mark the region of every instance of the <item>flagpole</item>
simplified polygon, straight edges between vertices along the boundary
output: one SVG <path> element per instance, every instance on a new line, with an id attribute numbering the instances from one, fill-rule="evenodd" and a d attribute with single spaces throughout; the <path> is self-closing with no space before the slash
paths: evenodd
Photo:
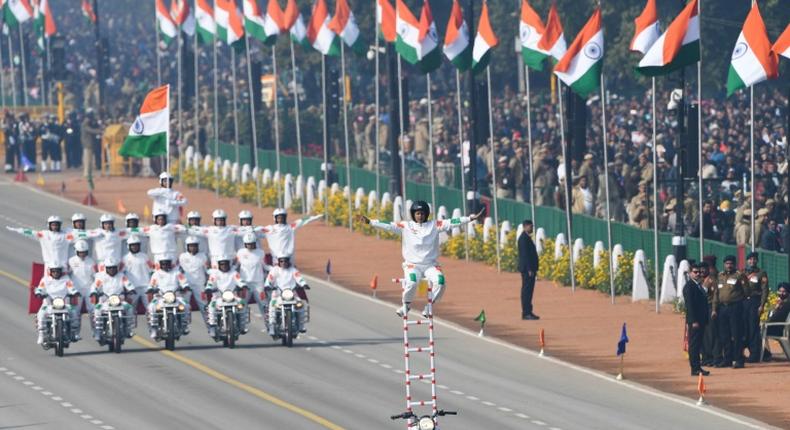
<path id="1" fill-rule="evenodd" d="M 212 113 L 213 117 L 214 154 L 214 163 L 217 164 L 219 159 L 219 142 L 218 119 L 218 99 L 217 88 L 218 84 L 217 67 L 217 51 L 216 28 L 212 42 L 213 52 L 213 109 Z M 215 185 L 215 195 L 219 198 L 219 190 L 220 186 L 219 177 L 214 177 Z M 219 172 L 218 168 L 214 169 Z"/>
<path id="2" fill-rule="evenodd" d="M 610 256 L 612 249 L 612 234 L 611 225 L 610 202 L 608 159 L 608 147 L 606 113 L 606 100 L 605 79 L 603 71 L 600 77 L 601 107 L 602 135 L 603 139 L 603 151 L 604 171 L 605 211 L 607 231 L 607 249 Z M 612 304 L 614 304 L 615 298 L 615 290 L 613 266 L 610 259 L 608 263 L 611 298 Z"/>
<path id="3" fill-rule="evenodd" d="M 199 62 L 199 48 L 197 26 L 196 26 L 194 34 L 193 46 L 194 66 L 193 64 L 194 80 L 194 104 L 193 108 L 194 112 L 193 120 L 195 149 L 196 153 L 200 154 L 199 117 L 199 104 L 200 100 L 199 95 L 199 76 L 198 72 Z M 201 184 L 200 179 L 200 167 L 199 165 L 195 168 L 197 188 L 200 189 Z M 186 160 L 189 163 L 193 160 Z"/>
<path id="4" fill-rule="evenodd" d="M 379 38 L 376 34 L 375 41 L 375 72 L 374 87 L 375 97 L 374 128 L 375 134 L 374 139 L 376 186 L 376 196 L 379 202 L 381 201 L 380 178 L 380 151 L 379 144 L 380 124 L 379 120 L 380 112 L 380 65 Z M 376 205 L 378 209 L 376 214 L 380 219 L 380 206 Z M 380 230 L 376 229 L 377 238 L 380 237 Z M 374 9 L 378 6 L 374 3 Z"/>
<path id="5" fill-rule="evenodd" d="M 180 24 L 177 29 L 178 33 L 177 40 L 177 99 L 177 119 L 178 141 L 183 141 L 182 111 L 182 91 L 183 87 L 182 82 L 182 54 L 183 46 L 182 30 Z M 182 182 L 182 151 L 180 143 L 177 147 L 178 149 L 178 182 L 180 186 Z"/>
<path id="6" fill-rule="evenodd" d="M 279 126 L 278 94 L 277 93 L 278 78 L 276 52 L 276 42 L 272 47 L 272 59 L 274 79 L 274 85 L 273 89 L 274 93 L 273 103 L 274 109 L 274 126 L 275 148 L 276 170 L 280 173 L 280 177 L 283 177 L 281 170 L 280 143 Z M 279 208 L 283 206 L 283 193 L 279 183 L 274 185 L 277 191 L 277 199 Z"/>
<path id="7" fill-rule="evenodd" d="M 398 103 L 399 117 L 399 139 L 398 137 L 400 151 L 401 167 L 401 190 L 403 205 L 405 206 L 407 200 L 406 195 L 406 157 L 404 139 L 404 134 L 403 119 L 404 115 L 402 79 L 402 71 L 401 56 L 398 54 L 397 59 L 398 97 L 399 97 Z"/>
<path id="8" fill-rule="evenodd" d="M 157 7 L 156 4 L 156 0 L 154 0 L 155 20 L 155 26 L 156 42 L 155 51 L 156 55 L 157 75 L 157 86 L 162 86 L 161 64 L 161 60 L 159 50 L 160 42 L 159 25 L 158 20 L 156 17 L 156 11 Z"/>
<path id="9" fill-rule="evenodd" d="M 296 129 L 297 150 L 299 175 L 304 179 L 303 174 L 302 146 L 301 137 L 300 123 L 299 102 L 299 96 L 297 88 L 297 80 L 295 55 L 293 39 L 289 38 L 290 44 L 290 52 L 292 68 L 293 89 L 294 103 L 294 110 Z"/>
<path id="10" fill-rule="evenodd" d="M 0 51 L 0 106 L 2 106 L 3 110 L 6 108 L 6 103 L 5 96 L 6 98 L 5 89 L 5 69 L 3 57 Z"/>
<path id="11" fill-rule="evenodd" d="M 16 85 L 16 70 L 13 59 L 13 47 L 10 30 L 7 35 L 8 46 L 9 52 L 9 60 L 11 68 L 12 92 L 12 100 L 15 107 L 18 105 Z"/>
<path id="12" fill-rule="evenodd" d="M 491 148 L 491 167 L 493 190 L 492 195 L 494 208 L 494 219 L 496 246 L 497 270 L 501 272 L 501 256 L 499 231 L 498 204 L 496 166 L 496 155 L 494 142 L 494 138 L 491 89 L 491 83 L 490 64 L 486 69 L 486 73 L 488 92 L 487 90 L 488 104 L 489 136 Z"/>
<path id="13" fill-rule="evenodd" d="M 433 210 L 437 212 L 436 201 L 435 160 L 435 155 L 433 137 L 433 130 L 432 123 L 433 119 L 432 114 L 431 81 L 430 73 L 426 73 L 427 83 L 428 117 L 429 146 L 430 156 L 429 155 L 431 184 L 431 194 Z"/>
<path id="14" fill-rule="evenodd" d="M 534 195 L 535 191 L 534 184 L 534 175 L 533 152 L 531 126 L 531 102 L 530 75 L 529 66 L 524 66 L 525 70 L 525 85 L 527 97 L 527 129 L 528 151 L 530 186 L 529 194 L 532 220 L 533 224 L 537 225 L 535 205 L 536 205 Z"/>
<path id="15" fill-rule="evenodd" d="M 751 192 L 750 201 L 751 213 L 750 218 L 751 240 L 751 246 L 750 250 L 754 253 L 758 238 L 755 237 L 756 232 L 755 219 L 755 214 L 756 210 L 755 205 L 755 163 L 754 159 L 755 157 L 754 134 L 754 100 L 753 102 L 754 89 L 753 84 L 750 88 L 750 176 Z"/>
<path id="16" fill-rule="evenodd" d="M 321 59 L 321 63 L 322 77 L 321 81 L 322 93 L 322 107 L 323 113 L 322 117 L 323 135 L 323 159 L 324 181 L 324 218 L 326 222 L 328 219 L 328 196 L 330 188 L 328 170 L 329 172 L 328 147 L 328 128 L 327 111 L 326 88 L 326 57 L 322 52 Z"/>
<path id="17" fill-rule="evenodd" d="M 659 266 L 660 262 L 659 253 L 658 213 L 658 192 L 657 169 L 656 112 L 656 81 L 654 76 L 651 80 L 652 88 L 652 113 L 651 117 L 652 123 L 652 140 L 653 162 L 653 220 L 654 226 L 653 230 L 654 248 L 654 263 L 656 302 L 656 313 L 660 313 L 659 280 Z"/>
<path id="18" fill-rule="evenodd" d="M 41 87 L 41 101 L 42 105 L 47 105 L 47 93 L 45 83 L 45 69 L 44 58 L 43 56 L 39 58 L 40 63 L 39 74 L 39 79 Z M 43 54 L 46 55 L 46 53 Z"/>
<path id="19" fill-rule="evenodd" d="M 566 149 L 565 136 L 565 129 L 563 108 L 562 85 L 562 81 L 558 79 L 557 84 L 559 115 L 561 138 L 561 145 L 565 175 L 566 186 L 564 187 L 566 220 L 568 237 L 569 263 L 572 291 L 575 292 L 575 283 L 574 262 L 572 248 L 571 208 L 570 187 L 567 186 L 568 181 L 572 180 L 572 171 L 567 167 L 570 165 Z"/>
<path id="20" fill-rule="evenodd" d="M 234 133 L 235 145 L 235 161 L 238 166 L 240 159 L 240 148 L 238 123 L 237 92 L 236 62 L 235 55 L 235 50 L 233 46 L 229 45 L 231 56 L 232 86 L 233 108 Z"/>
<path id="21" fill-rule="evenodd" d="M 348 109 L 347 105 L 346 88 L 345 50 L 345 44 L 341 39 L 341 71 L 343 87 L 342 86 L 343 102 L 343 119 L 344 137 L 346 169 L 346 181 L 349 189 L 348 198 L 348 214 L 349 230 L 353 232 L 353 219 L 352 196 L 351 171 L 350 164 L 349 143 L 348 128 L 347 113 Z"/>
<path id="22" fill-rule="evenodd" d="M 703 208 L 704 202 L 702 168 L 703 170 L 702 141 L 702 130 L 703 126 L 702 119 L 702 84 L 701 86 L 702 72 L 701 68 L 702 60 L 702 42 L 700 33 L 700 59 L 697 65 L 697 100 L 698 106 L 697 113 L 698 117 L 697 121 L 698 141 L 698 185 L 699 199 L 698 203 L 699 233 L 699 261 L 703 261 L 704 253 L 704 235 Z M 701 17 L 701 0 L 699 0 L 697 4 L 698 8 L 697 14 Z"/>
<path id="23" fill-rule="evenodd" d="M 167 123 L 166 134 L 166 168 L 165 172 L 170 172 L 170 130 L 171 126 L 169 114 L 170 114 L 170 86 L 168 83 L 167 88 L 167 93 L 168 119 Z"/>
<path id="24" fill-rule="evenodd" d="M 258 158 L 258 152 L 256 120 L 254 101 L 255 100 L 252 81 L 251 60 L 249 49 L 249 44 L 250 40 L 248 35 L 245 31 L 245 50 L 247 67 L 248 83 L 249 91 L 250 95 L 249 99 L 250 105 L 251 127 L 252 133 L 253 157 L 254 168 L 260 173 Z M 261 200 L 259 184 L 261 183 L 255 177 L 256 193 L 256 201 L 259 208 L 261 207 Z"/>
<path id="25" fill-rule="evenodd" d="M 46 66 L 46 71 L 50 72 L 52 68 L 51 58 L 50 43 L 50 39 L 47 35 L 45 38 L 45 44 Z M 51 94 L 51 79 L 46 79 L 46 99 L 48 102 L 48 104 L 52 104 L 51 99 L 52 95 Z"/>
<path id="26" fill-rule="evenodd" d="M 28 105 L 26 68 L 24 36 L 21 23 L 17 25 L 18 29 L 20 48 L 21 69 L 22 75 L 22 87 L 23 105 L 26 106 Z"/>
<path id="27" fill-rule="evenodd" d="M 463 135 L 463 116 L 462 112 L 461 93 L 460 70 L 456 69 L 456 95 L 458 128 L 459 148 L 461 152 L 460 166 L 461 170 L 462 206 L 461 210 L 464 217 L 466 216 L 467 206 L 465 202 L 466 196 L 465 172 L 464 159 L 464 153 L 463 144 L 464 140 Z M 468 229 L 465 225 L 463 228 L 465 260 L 469 262 L 469 252 Z"/>

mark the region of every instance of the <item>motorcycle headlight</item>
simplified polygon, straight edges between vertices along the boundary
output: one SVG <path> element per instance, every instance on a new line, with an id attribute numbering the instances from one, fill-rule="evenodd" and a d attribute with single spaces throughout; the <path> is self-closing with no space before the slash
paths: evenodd
<path id="1" fill-rule="evenodd" d="M 287 289 L 285 290 L 283 290 L 281 294 L 282 299 L 286 301 L 290 301 L 294 299 L 294 294 L 293 290 Z"/>
<path id="2" fill-rule="evenodd" d="M 231 291 L 224 291 L 221 296 L 222 300 L 225 302 L 231 302 L 235 300 L 235 296 L 233 292 Z"/>
<path id="3" fill-rule="evenodd" d="M 185 311 L 185 306 L 183 304 L 179 304 L 177 308 L 179 312 L 181 312 Z"/>
<path id="4" fill-rule="evenodd" d="M 66 304 L 64 299 L 62 298 L 54 298 L 52 301 L 52 305 L 54 309 L 60 310 L 65 308 Z"/>
<path id="5" fill-rule="evenodd" d="M 418 426 L 420 430 L 434 430 L 435 428 L 435 423 L 433 419 L 431 417 L 427 416 L 422 416 L 418 422 Z"/>
<path id="6" fill-rule="evenodd" d="M 172 304 L 176 301 L 176 297 L 175 293 L 171 292 L 165 292 L 163 296 L 163 301 L 168 304 Z"/>
<path id="7" fill-rule="evenodd" d="M 296 305 L 295 303 L 296 308 L 300 309 L 301 308 L 305 305 L 304 304 L 302 301 L 297 301 Z"/>
<path id="8" fill-rule="evenodd" d="M 111 295 L 108 300 L 108 304 L 113 307 L 115 307 L 120 306 L 121 302 L 121 298 L 117 295 Z"/>

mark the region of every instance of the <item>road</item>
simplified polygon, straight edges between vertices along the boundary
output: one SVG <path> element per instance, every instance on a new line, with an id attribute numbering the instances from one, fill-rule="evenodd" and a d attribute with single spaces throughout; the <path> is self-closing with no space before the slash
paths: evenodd
<path id="1" fill-rule="evenodd" d="M 297 339 L 293 348 L 286 349 L 261 332 L 263 325 L 258 317 L 235 351 L 224 349 L 209 339 L 197 315 L 191 334 L 177 344 L 176 352 L 167 352 L 140 335 L 127 343 L 121 355 L 109 353 L 89 338 L 89 326 L 83 315 L 82 341 L 71 346 L 62 359 L 36 345 L 33 318 L 27 314 L 27 292 L 25 286 L 31 261 L 41 261 L 39 244 L 0 227 L 0 428 L 73 429 L 195 428 L 332 429 L 403 429 L 403 422 L 391 422 L 388 417 L 404 410 L 403 364 L 400 321 L 394 314 L 394 306 L 352 293 L 324 281 L 310 278 L 312 317 L 307 336 Z M 692 400 L 658 392 L 635 383 L 614 381 L 612 377 L 547 358 L 440 322 L 436 327 L 438 396 L 441 409 L 459 411 L 460 416 L 443 418 L 442 429 L 715 429 L 770 428 L 765 424 L 708 406 L 697 407 Z M 74 211 L 84 211 L 94 225 L 99 212 L 1 179 L 0 184 L 0 224 L 41 228 L 49 214 L 56 213 L 68 220 Z M 415 384 L 415 398 L 429 396 L 428 384 Z M 145 335 L 145 320 L 139 316 L 137 333 Z"/>

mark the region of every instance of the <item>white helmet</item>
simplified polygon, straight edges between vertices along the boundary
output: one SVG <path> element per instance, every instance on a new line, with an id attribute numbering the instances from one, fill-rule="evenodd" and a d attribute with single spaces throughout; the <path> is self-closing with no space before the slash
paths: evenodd
<path id="1" fill-rule="evenodd" d="M 192 245 L 199 245 L 199 240 L 197 237 L 193 236 L 190 236 L 185 239 L 185 246 Z"/>
<path id="2" fill-rule="evenodd" d="M 283 208 L 276 208 L 273 213 L 273 217 L 276 219 L 277 216 L 287 216 L 287 211 Z"/>
<path id="3" fill-rule="evenodd" d="M 102 224 L 106 222 L 113 222 L 113 224 L 115 220 L 113 216 L 109 214 L 104 214 L 100 216 L 100 223 Z"/>
<path id="4" fill-rule="evenodd" d="M 75 252 L 87 252 L 89 251 L 89 247 L 88 243 L 84 240 L 78 240 L 74 245 Z"/>
<path id="5" fill-rule="evenodd" d="M 103 264 L 105 268 L 108 267 L 115 267 L 119 266 L 119 262 L 115 258 L 111 257 L 108 257 L 104 259 Z"/>
<path id="6" fill-rule="evenodd" d="M 160 181 L 162 180 L 169 179 L 167 180 L 173 179 L 172 175 L 171 175 L 167 172 L 162 172 L 159 176 Z"/>
<path id="7" fill-rule="evenodd" d="M 212 216 L 214 219 L 223 218 L 227 218 L 227 215 L 225 211 L 221 209 L 217 209 L 213 211 Z"/>
<path id="8" fill-rule="evenodd" d="M 202 217 L 198 211 L 190 211 L 187 215 L 187 219 L 200 218 Z"/>
<path id="9" fill-rule="evenodd" d="M 54 223 L 58 223 L 62 224 L 62 219 L 61 217 L 56 215 L 51 215 L 53 216 L 48 217 L 47 224 Z"/>
<path id="10" fill-rule="evenodd" d="M 241 210 L 238 215 L 239 219 L 252 219 L 253 217 L 252 213 L 248 210 Z"/>
<path id="11" fill-rule="evenodd" d="M 86 221 L 86 216 L 82 213 L 76 213 L 72 215 L 71 220 L 72 222 L 81 221 Z"/>
<path id="12" fill-rule="evenodd" d="M 131 235 L 127 241 L 127 245 L 140 244 L 141 242 L 141 240 L 139 236 L 137 235 Z"/>
<path id="13" fill-rule="evenodd" d="M 244 244 L 253 243 L 257 243 L 257 238 L 255 234 L 251 232 L 248 232 L 243 235 L 243 242 Z"/>
<path id="14" fill-rule="evenodd" d="M 138 222 L 140 218 L 139 217 L 136 213 L 130 212 L 125 217 L 125 219 L 127 222 L 131 220 L 138 220 Z"/>
<path id="15" fill-rule="evenodd" d="M 159 216 L 163 216 L 167 217 L 167 212 L 160 208 L 157 208 L 152 214 L 153 219 L 155 219 Z"/>

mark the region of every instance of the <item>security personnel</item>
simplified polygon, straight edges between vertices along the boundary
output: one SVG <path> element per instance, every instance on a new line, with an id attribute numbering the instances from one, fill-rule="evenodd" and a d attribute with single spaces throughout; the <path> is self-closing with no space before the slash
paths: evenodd
<path id="1" fill-rule="evenodd" d="M 703 339 L 703 366 L 713 366 L 722 362 L 721 345 L 719 340 L 718 325 L 716 320 L 712 319 L 705 327 Z M 716 267 L 716 256 L 706 256 L 701 269 L 702 279 L 702 286 L 706 290 L 708 306 L 712 316 L 717 314 L 717 309 L 713 307 L 714 296 L 717 291 L 718 283 L 718 271 Z"/>
<path id="2" fill-rule="evenodd" d="M 768 277 L 765 271 L 761 270 L 757 265 L 758 261 L 758 253 L 752 252 L 747 257 L 747 267 L 745 271 L 746 281 L 744 285 L 744 293 L 745 299 L 743 312 L 745 345 L 749 351 L 749 356 L 748 363 L 754 363 L 759 362 L 759 358 L 761 345 L 760 318 L 767 302 L 769 292 Z"/>
<path id="3" fill-rule="evenodd" d="M 735 269 L 736 257 L 731 254 L 724 259 L 724 270 L 719 275 L 717 289 L 714 295 L 714 309 L 719 309 L 712 317 L 718 318 L 719 334 L 724 360 L 715 367 L 725 367 L 730 365 L 734 368 L 743 368 L 743 345 L 742 338 L 744 289 L 745 279 L 741 273 Z"/>

